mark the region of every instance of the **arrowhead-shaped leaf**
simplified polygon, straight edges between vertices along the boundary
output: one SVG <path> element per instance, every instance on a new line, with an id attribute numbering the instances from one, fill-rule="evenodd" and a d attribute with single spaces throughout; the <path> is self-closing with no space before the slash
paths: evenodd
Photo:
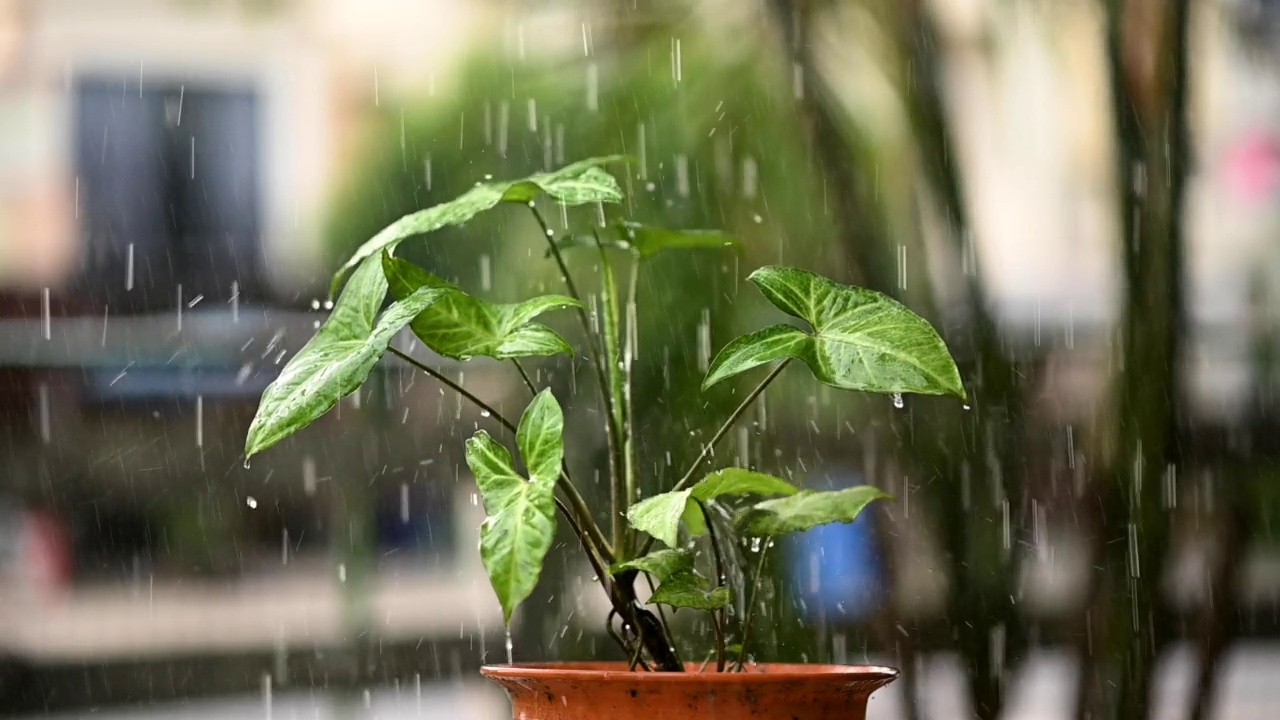
<path id="1" fill-rule="evenodd" d="M 709 474 L 693 486 L 691 498 L 684 512 L 683 518 L 686 528 L 692 535 L 699 536 L 707 533 L 706 520 L 698 501 L 704 504 L 719 497 L 727 495 L 792 495 L 798 492 L 797 488 L 784 480 L 774 476 L 741 468 L 726 468 Z"/>
<path id="2" fill-rule="evenodd" d="M 776 307 L 808 323 L 813 331 L 807 334 L 785 326 L 777 326 L 740 338 L 726 346 L 713 362 L 704 381 L 704 388 L 742 371 L 774 359 L 793 358 L 805 362 L 818 380 L 836 388 L 886 393 L 950 394 L 962 399 L 966 397 L 957 367 L 941 338 L 928 322 L 891 298 L 869 290 L 840 284 L 801 269 L 765 266 L 748 277 Z"/>
<path id="3" fill-rule="evenodd" d="M 784 480 L 774 476 L 741 468 L 726 468 L 709 474 L 693 486 L 691 498 L 683 514 L 683 520 L 686 528 L 691 535 L 698 536 L 707 533 L 706 522 L 702 508 L 698 501 L 704 504 L 721 496 L 730 495 L 792 495 L 798 492 L 797 488 Z"/>
<path id="4" fill-rule="evenodd" d="M 611 575 L 627 570 L 635 570 L 647 573 L 660 582 L 677 573 L 691 571 L 694 567 L 694 556 L 691 551 L 684 549 L 664 549 L 654 551 L 642 557 L 613 565 L 610 569 Z"/>
<path id="5" fill-rule="evenodd" d="M 615 178 L 598 166 L 623 159 L 615 156 L 582 160 L 549 173 L 538 173 L 525 178 L 511 181 L 480 183 L 454 200 L 404 216 L 389 225 L 359 247 L 349 260 L 334 274 L 330 295 L 336 294 L 346 273 L 368 258 L 390 250 L 407 238 L 431 232 L 447 226 L 462 224 L 501 202 L 527 203 L 543 193 L 569 206 L 597 202 L 620 202 L 623 196 Z"/>
<path id="6" fill-rule="evenodd" d="M 380 265 L 375 259 L 362 264 L 338 300 L 331 314 L 319 331 L 286 365 L 276 379 L 264 392 L 246 438 L 245 455 L 249 457 L 268 448 L 314 421 L 362 384 L 387 348 L 393 336 L 413 318 L 445 294 L 444 290 L 424 288 L 411 293 L 389 307 L 375 325 L 374 321 L 387 289 Z"/>
<path id="7" fill-rule="evenodd" d="M 735 523 L 741 532 L 754 536 L 773 536 L 807 530 L 820 525 L 838 522 L 851 523 L 870 502 L 882 499 L 893 499 L 890 495 L 872 486 L 857 486 L 838 491 L 820 492 L 805 490 L 788 497 L 761 502 L 739 514 Z"/>
<path id="8" fill-rule="evenodd" d="M 726 495 L 777 495 L 788 496 L 796 494 L 800 490 L 793 485 L 778 477 L 742 468 L 726 468 L 708 474 L 692 488 L 693 497 L 704 502 Z"/>
<path id="9" fill-rule="evenodd" d="M 627 512 L 627 518 L 632 527 L 647 533 L 671 547 L 675 547 L 677 542 L 679 523 L 693 489 L 686 489 L 652 496 L 630 507 Z"/>
<path id="10" fill-rule="evenodd" d="M 563 442 L 564 417 L 560 406 L 550 389 L 544 389 L 537 395 L 526 409 L 518 426 L 517 443 L 532 481 L 536 483 L 553 485 L 560 474 L 564 451 Z"/>
<path id="11" fill-rule="evenodd" d="M 544 559 L 552 543 L 555 532 L 554 478 L 526 480 L 516 472 L 509 452 L 482 430 L 466 442 L 466 460 L 476 478 L 488 517 L 481 526 L 480 539 L 481 559 L 503 610 L 504 620 L 508 625 L 516 607 L 529 596 L 539 579 Z"/>
<path id="12" fill-rule="evenodd" d="M 629 250 L 642 258 L 647 258 L 665 250 L 678 249 L 717 249 L 735 246 L 737 242 L 730 236 L 717 230 L 679 230 L 650 226 L 631 221 L 620 221 L 597 230 L 602 245 L 609 248 Z M 556 242 L 563 249 L 597 246 L 595 236 L 588 234 L 572 234 L 563 237 Z"/>
<path id="13" fill-rule="evenodd" d="M 709 590 L 708 580 L 693 572 L 675 574 L 659 585 L 649 600 L 650 604 L 664 604 L 674 607 L 681 607 L 702 610 L 714 610 L 729 604 L 731 597 L 729 589 L 722 586 Z"/>
<path id="14" fill-rule="evenodd" d="M 653 552 L 643 557 L 615 565 L 610 571 L 615 574 L 625 570 L 638 570 L 651 575 L 659 584 L 649 600 L 650 604 L 660 603 L 675 607 L 682 607 L 705 610 L 713 610 L 728 604 L 730 600 L 729 588 L 719 587 L 710 590 L 710 582 L 695 571 L 693 552 L 683 549 L 667 549 Z"/>
<path id="15" fill-rule="evenodd" d="M 671 547 L 677 544 L 679 522 L 683 520 L 691 535 L 703 535 L 707 530 L 698 501 L 705 503 L 725 495 L 792 495 L 798 492 L 797 488 L 781 478 L 741 468 L 726 468 L 709 474 L 689 489 L 656 495 L 638 503 L 628 511 L 628 520 L 633 527 L 648 533 Z"/>
<path id="16" fill-rule="evenodd" d="M 812 350 L 813 340 L 809 334 L 791 325 L 775 325 L 739 337 L 732 341 L 719 352 L 709 368 L 702 386 L 704 390 L 725 379 L 760 365 L 784 359 L 803 358 Z"/>
<path id="17" fill-rule="evenodd" d="M 543 312 L 564 307 L 581 307 L 579 302 L 567 296 L 553 295 L 542 296 L 516 304 L 492 304 L 465 293 L 454 285 L 405 260 L 384 253 L 382 257 L 385 274 L 394 297 L 405 297 L 423 287 L 449 289 L 449 293 L 414 319 L 411 326 L 415 334 L 431 349 L 441 355 L 462 361 L 479 355 L 503 359 L 564 353 L 572 354 L 572 349 L 563 337 L 544 325 L 531 321 Z"/>

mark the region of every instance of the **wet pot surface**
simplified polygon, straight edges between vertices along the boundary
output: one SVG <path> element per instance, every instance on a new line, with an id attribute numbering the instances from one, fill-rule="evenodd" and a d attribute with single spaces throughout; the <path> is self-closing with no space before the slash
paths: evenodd
<path id="1" fill-rule="evenodd" d="M 897 671 L 888 667 L 796 664 L 766 664 L 749 666 L 741 673 L 696 672 L 678 673 L 630 672 L 625 663 L 596 663 L 585 662 L 485 666 L 481 673 L 504 687 L 511 700 L 514 720 L 660 720 L 756 718 L 760 720 L 863 720 L 869 695 L 897 677 Z"/>

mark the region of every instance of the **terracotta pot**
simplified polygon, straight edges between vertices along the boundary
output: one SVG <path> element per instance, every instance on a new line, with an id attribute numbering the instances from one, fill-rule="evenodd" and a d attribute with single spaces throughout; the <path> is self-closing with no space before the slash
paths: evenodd
<path id="1" fill-rule="evenodd" d="M 504 687 L 512 703 L 513 720 L 741 720 L 865 720 L 868 696 L 897 677 L 898 671 L 887 667 L 793 664 L 750 665 L 742 673 L 695 672 L 679 673 L 629 672 L 625 663 L 548 663 L 484 666 L 481 673 Z"/>

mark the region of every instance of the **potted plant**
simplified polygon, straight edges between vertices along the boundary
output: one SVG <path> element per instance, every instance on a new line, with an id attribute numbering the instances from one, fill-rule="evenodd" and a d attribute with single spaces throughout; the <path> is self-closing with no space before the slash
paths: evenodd
<path id="1" fill-rule="evenodd" d="M 637 269 L 652 254 L 674 248 L 722 247 L 732 241 L 718 232 L 664 230 L 626 221 L 556 238 L 535 203 L 543 197 L 567 206 L 621 202 L 618 181 L 603 166 L 621 158 L 595 158 L 515 181 L 482 183 L 453 201 L 400 218 L 360 247 L 335 275 L 332 291 L 338 298 L 326 322 L 265 391 L 247 436 L 246 459 L 306 426 L 360 386 L 384 354 L 390 352 L 450 387 L 481 409 L 518 448 L 522 472 L 505 444 L 481 429 L 466 442 L 466 457 L 488 514 L 480 528 L 480 554 L 507 622 L 536 584 L 560 517 L 574 533 L 612 607 L 605 625 L 630 661 L 614 663 L 509 664 L 488 666 L 481 671 L 507 689 L 517 718 L 550 719 L 660 717 L 860 718 L 870 693 L 897 676 L 890 668 L 748 663 L 756 591 L 771 538 L 828 523 L 853 521 L 868 503 L 890 497 L 875 487 L 861 486 L 826 492 L 803 490 L 780 478 L 742 467 L 705 468 L 720 440 L 785 367 L 798 359 L 822 383 L 845 390 L 966 396 L 955 364 L 939 335 L 926 321 L 886 296 L 788 267 L 761 267 L 749 278 L 773 305 L 808 325 L 778 324 L 740 337 L 721 349 L 705 373 L 704 388 L 767 363 L 774 367 L 742 400 L 680 478 L 668 491 L 642 499 L 638 495 L 631 378 Z M 525 204 L 537 220 L 567 288 L 567 295 L 548 295 L 509 305 L 489 303 L 391 253 L 401 241 L 461 222 L 504 203 Z M 573 352 L 565 338 L 534 318 L 557 308 L 574 310 L 582 325 L 602 405 L 610 478 L 609 537 L 578 490 L 564 457 L 562 408 L 549 389 L 539 388 L 521 364 L 521 358 Z M 533 397 L 517 424 L 453 381 L 390 343 L 405 326 L 437 354 L 462 361 L 481 356 L 511 362 Z M 667 611 L 709 612 L 715 643 L 703 659 L 679 657 Z M 601 299 L 595 323 L 564 262 L 564 252 L 584 247 L 599 254 Z M 729 588 L 726 548 L 731 535 L 750 539 L 756 557 L 743 572 L 742 588 Z M 626 300 L 617 289 L 609 254 L 620 250 L 632 257 Z M 731 524 L 707 510 L 718 503 L 739 507 Z M 395 301 L 382 310 L 388 291 Z"/>

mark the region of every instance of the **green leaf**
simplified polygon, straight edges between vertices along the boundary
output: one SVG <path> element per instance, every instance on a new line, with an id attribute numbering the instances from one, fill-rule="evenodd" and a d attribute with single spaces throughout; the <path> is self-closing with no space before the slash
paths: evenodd
<path id="1" fill-rule="evenodd" d="M 648 258 L 662 251 L 676 249 L 719 249 L 738 245 L 734 238 L 718 230 L 679 230 L 650 226 L 630 221 L 620 221 L 599 229 L 597 233 L 600 239 L 600 244 L 607 248 L 629 250 L 642 258 Z M 596 237 L 586 234 L 570 234 L 559 239 L 556 244 L 563 249 L 596 245 Z"/>
<path id="2" fill-rule="evenodd" d="M 429 233 L 444 227 L 462 224 L 501 202 L 527 203 L 544 193 L 568 206 L 598 202 L 621 202 L 622 194 L 615 178 L 599 166 L 624 159 L 617 156 L 584 159 L 549 173 L 538 173 L 518 180 L 478 184 L 467 192 L 451 201 L 404 216 L 389 225 L 359 247 L 348 261 L 335 273 L 329 295 L 336 295 L 345 274 L 369 257 L 389 251 L 408 237 Z"/>
<path id="3" fill-rule="evenodd" d="M 677 546 L 679 522 L 683 521 L 691 534 L 696 536 L 706 533 L 706 525 L 697 501 L 707 502 L 725 495 L 790 495 L 798 492 L 796 487 L 777 477 L 740 468 L 727 468 L 709 474 L 689 489 L 652 496 L 631 507 L 628 511 L 627 518 L 632 527 L 650 534 L 670 547 Z"/>
<path id="4" fill-rule="evenodd" d="M 441 299 L 446 291 L 426 287 L 406 296 L 388 308 L 375 325 L 374 320 L 386 291 L 386 282 L 378 263 L 372 260 L 361 265 L 339 298 L 331 314 L 319 331 L 285 366 L 278 377 L 264 391 L 246 437 L 245 456 L 249 457 L 268 448 L 314 421 L 362 384 L 387 348 L 394 335 L 423 310 Z"/>
<path id="5" fill-rule="evenodd" d="M 680 230 L 649 226 L 634 222 L 624 221 L 614 226 L 622 241 L 643 258 L 647 258 L 665 250 L 678 249 L 719 249 L 737 245 L 734 238 L 718 230 Z"/>
<path id="6" fill-rule="evenodd" d="M 793 485 L 778 477 L 741 468 L 726 468 L 708 474 L 692 488 L 693 497 L 704 502 L 726 495 L 778 495 L 789 496 L 800 491 Z"/>
<path id="7" fill-rule="evenodd" d="M 688 549 L 663 549 L 654 551 L 645 556 L 611 566 L 610 573 L 615 574 L 628 570 L 634 570 L 644 572 L 652 576 L 660 582 L 677 573 L 692 571 L 694 567 L 694 554 Z"/>
<path id="8" fill-rule="evenodd" d="M 676 547 L 680 519 L 693 489 L 686 489 L 652 496 L 630 507 L 627 512 L 627 519 L 633 528 L 647 533 L 671 547 Z"/>
<path id="9" fill-rule="evenodd" d="M 741 468 L 726 468 L 709 474 L 692 487 L 692 495 L 685 509 L 682 518 L 689 533 L 699 537 L 707 532 L 706 521 L 698 501 L 705 503 L 725 495 L 792 495 L 798 492 L 797 488 L 784 480 L 774 476 Z"/>
<path id="10" fill-rule="evenodd" d="M 527 481 L 516 472 L 509 452 L 482 430 L 466 442 L 466 460 L 476 479 L 488 517 L 481 526 L 480 539 L 481 559 L 503 610 L 504 622 L 509 625 L 514 610 L 531 593 L 539 578 L 544 560 L 555 534 L 554 478 Z"/>
<path id="11" fill-rule="evenodd" d="M 838 491 L 820 492 L 805 490 L 788 497 L 761 502 L 739 514 L 735 523 L 741 532 L 754 536 L 773 536 L 810 529 L 820 525 L 838 522 L 851 523 L 870 502 L 882 499 L 893 499 L 890 495 L 872 486 L 857 486 Z"/>
<path id="12" fill-rule="evenodd" d="M 553 485 L 560 474 L 564 451 L 563 438 L 564 417 L 560 406 L 550 389 L 543 389 L 533 400 L 524 412 L 518 427 L 517 442 L 526 466 L 533 482 Z"/>
<path id="13" fill-rule="evenodd" d="M 840 284 L 804 270 L 782 267 L 766 267 L 755 271 L 749 278 L 776 307 L 810 324 L 812 332 L 800 337 L 792 327 L 776 326 L 735 340 L 723 349 L 708 370 L 704 388 L 759 364 L 784 357 L 804 361 L 819 381 L 837 388 L 886 393 L 950 394 L 965 400 L 966 396 L 957 367 L 941 338 L 928 322 L 891 298 L 866 289 Z"/>
<path id="14" fill-rule="evenodd" d="M 709 581 L 694 570 L 694 556 L 691 551 L 683 549 L 665 549 L 653 552 L 643 557 L 617 564 L 610 569 L 612 574 L 628 570 L 638 570 L 651 575 L 659 584 L 649 601 L 650 605 L 658 603 L 672 606 L 706 610 L 713 610 L 728 604 L 730 597 L 729 588 L 719 587 L 711 590 Z"/>
<path id="15" fill-rule="evenodd" d="M 693 572 L 686 572 L 673 575 L 659 585 L 649 600 L 649 604 L 665 604 L 670 606 L 704 610 L 714 610 L 728 605 L 731 600 L 731 594 L 727 587 L 718 587 L 709 590 L 708 580 Z"/>
<path id="16" fill-rule="evenodd" d="M 464 361 L 478 355 L 504 359 L 565 353 L 572 354 L 572 349 L 564 338 L 546 326 L 530 321 L 545 311 L 567 307 L 582 307 L 579 302 L 567 296 L 555 295 L 540 296 L 517 304 L 492 304 L 463 292 L 454 285 L 405 260 L 383 253 L 382 260 L 385 274 L 393 297 L 404 297 L 423 287 L 446 289 L 450 292 L 414 319 L 411 326 L 415 334 L 431 349 L 441 355 Z"/>
<path id="17" fill-rule="evenodd" d="M 703 507 L 700 503 L 691 498 L 686 504 L 681 519 L 690 535 L 697 536 L 705 535 L 708 531 L 706 517 L 704 516 Z"/>
<path id="18" fill-rule="evenodd" d="M 704 390 L 727 378 L 763 364 L 783 359 L 801 357 L 812 348 L 813 341 L 810 335 L 795 327 L 788 325 L 776 325 L 744 335 L 732 341 L 719 352 L 708 369 L 702 385 Z"/>

